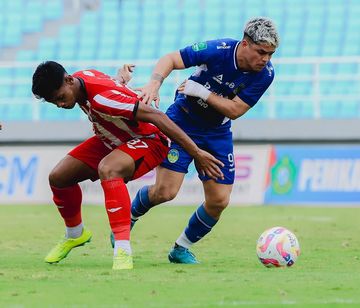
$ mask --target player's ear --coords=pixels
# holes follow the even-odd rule
[[[65,75],[64,79],[65,83],[70,84],[68,85],[73,85],[74,83],[74,77],[70,75]]]
[[[243,47],[247,47],[249,44],[249,42],[245,39],[244,38],[241,42],[241,46]]]

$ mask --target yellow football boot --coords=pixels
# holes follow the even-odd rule
[[[85,243],[90,242],[92,235],[92,233],[88,230],[84,228],[81,236],[77,238],[65,238],[60,241],[48,254],[45,258],[45,262],[50,263],[57,263],[63,259],[69,254],[72,249],[76,247],[85,245]]]
[[[114,270],[133,269],[133,260],[132,255],[128,255],[123,249],[119,248],[117,252],[117,254],[113,259],[113,265],[112,269]]]

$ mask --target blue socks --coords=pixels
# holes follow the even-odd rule
[[[132,220],[136,220],[141,216],[148,212],[151,207],[153,207],[154,206],[150,203],[148,194],[149,186],[143,186],[137,193],[135,198],[132,203],[131,210],[131,212]]]
[[[188,225],[185,230],[176,241],[177,244],[186,248],[188,248],[194,243],[198,241],[211,231],[212,228],[218,221],[206,213],[203,203],[193,214],[190,219]]]
[[[211,231],[213,227],[218,221],[206,213],[205,209],[202,203],[193,214],[189,220],[188,225],[184,231],[176,241],[177,244],[186,248],[188,248],[194,243],[198,241]],[[148,194],[149,186],[143,186],[137,193],[135,198],[132,203],[131,210],[132,227],[138,218],[142,216],[150,210],[153,206],[150,202]]]

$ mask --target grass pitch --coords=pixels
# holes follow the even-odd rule
[[[105,211],[102,207],[90,206],[84,207],[83,214],[85,225],[94,232],[91,244],[74,249],[67,258],[57,265],[48,265],[42,259],[63,233],[63,225],[54,206],[43,206],[0,206],[1,235],[0,240],[0,307],[196,307],[279,306],[283,304],[292,304],[298,307],[360,305],[360,241],[359,232],[360,208],[259,207],[229,207],[213,231],[191,249],[202,263],[198,265],[175,265],[167,262],[167,253],[187,222],[188,218],[195,208],[166,206],[155,208],[136,225],[132,233],[132,246],[134,254],[134,271],[112,271],[112,251],[108,241],[109,229]],[[284,226],[296,233],[301,246],[301,254],[296,264],[291,269],[265,268],[257,259],[255,252],[255,243],[261,232],[270,227],[279,225]]]

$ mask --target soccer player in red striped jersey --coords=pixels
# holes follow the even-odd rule
[[[55,203],[65,223],[66,231],[64,239],[55,246],[44,259],[49,263],[56,263],[65,258],[72,248],[83,245],[91,239],[92,234],[83,224],[81,214],[82,191],[78,183],[88,179],[95,181],[100,178],[105,198],[105,205],[111,228],[115,238],[113,269],[133,269],[132,255],[130,243],[130,210],[131,202],[125,183],[140,177],[160,164],[166,156],[169,149],[170,138],[181,144],[196,161],[197,167],[202,173],[214,178],[223,177],[219,167],[223,164],[207,152],[202,150],[174,123],[163,113],[141,102],[136,93],[118,80],[96,70],[83,70],[70,75],[59,62],[47,61],[39,65],[33,75],[32,91],[37,98],[42,99],[64,109],[71,109],[77,105],[86,113],[93,125],[94,135],[73,149],[54,167],[49,176],[49,181]]]

